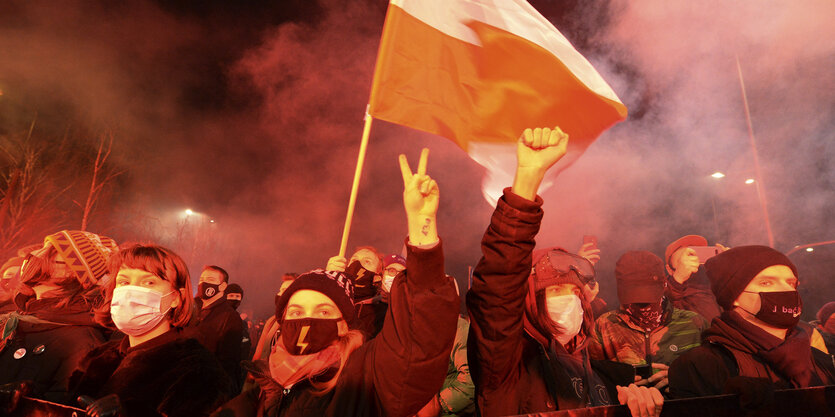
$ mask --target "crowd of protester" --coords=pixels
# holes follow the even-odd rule
[[[458,314],[461,294],[456,280],[445,273],[443,248],[436,222],[440,190],[426,171],[428,151],[424,149],[415,173],[400,155],[408,233],[402,253],[385,254],[370,246],[359,247],[350,257],[332,256],[323,269],[286,274],[276,284],[275,315],[259,322],[237,311],[245,292],[220,265],[208,265],[201,270],[195,297],[188,269],[177,253],[156,244],[117,244],[112,238],[88,232],[64,230],[44,237],[43,244],[23,248],[0,269],[0,415],[14,413],[26,400],[83,408],[89,416],[499,416],[625,404],[634,416],[658,416],[666,399],[740,393],[747,407],[761,406],[775,389],[816,387],[835,384],[835,302],[824,305],[812,324],[799,321],[802,305],[797,288],[802,279],[789,257],[767,246],[717,247],[719,253],[704,261],[693,248],[708,245],[702,236],[688,235],[669,243],[663,258],[640,248],[622,254],[615,265],[618,307],[601,300],[595,266],[601,251],[588,241],[575,254],[558,247],[533,250],[544,214],[537,190],[547,171],[565,155],[568,138],[560,129],[526,129],[517,143],[517,176],[499,200],[481,243],[482,253],[466,295],[467,315]]]

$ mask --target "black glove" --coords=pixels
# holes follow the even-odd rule
[[[0,386],[0,410],[4,411],[3,415],[10,413],[15,410],[21,397],[30,394],[32,385],[30,381],[17,381],[1,385]]]
[[[116,394],[111,394],[94,401],[91,397],[85,396],[80,396],[77,400],[82,406],[86,407],[86,412],[89,417],[112,417],[119,416],[122,410],[122,406],[118,397]]]
[[[741,408],[747,410],[752,410],[761,409],[774,403],[774,388],[772,382],[766,378],[761,378],[738,376],[730,378],[726,381],[723,393],[728,394],[738,394]]]

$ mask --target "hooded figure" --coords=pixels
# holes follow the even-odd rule
[[[0,383],[28,380],[32,382],[32,395],[52,401],[66,402],[68,378],[86,352],[104,341],[103,329],[93,321],[93,306],[101,298],[96,284],[107,277],[107,263],[111,254],[118,250],[116,243],[110,238],[87,232],[65,230],[45,237],[43,247],[29,254],[21,269],[21,277],[14,296],[17,311],[0,316],[0,325],[4,330],[5,337],[0,341]]]
[[[656,416],[661,410],[663,399],[658,389],[629,385],[634,375],[631,365],[611,363],[612,369],[621,371],[602,373],[603,369],[588,359],[587,344],[592,333],[593,316],[583,290],[594,277],[594,269],[587,259],[556,248],[534,253],[535,239],[543,217],[542,200],[536,192],[548,169],[564,155],[567,148],[567,137],[559,128],[525,129],[517,143],[517,170],[513,186],[504,190],[481,242],[482,257],[474,270],[472,285],[467,295],[467,305],[471,319],[468,343],[469,366],[476,389],[477,413],[486,417],[536,413],[626,402],[633,414]]]

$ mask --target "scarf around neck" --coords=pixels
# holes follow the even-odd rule
[[[318,352],[306,355],[292,355],[285,348],[282,343],[276,343],[274,347],[274,352],[270,355],[269,362],[269,369],[271,377],[283,387],[288,388],[300,381],[306,379],[311,378],[324,373],[335,365],[340,359],[340,351],[336,345],[332,345]]]
[[[718,343],[726,346],[761,358],[771,367],[789,380],[797,388],[821,385],[822,381],[816,370],[811,351],[811,333],[804,327],[796,326],[787,332],[785,340],[779,339],[746,320],[740,315],[734,311],[725,311],[719,317],[713,320],[711,327],[705,331],[704,341]]]

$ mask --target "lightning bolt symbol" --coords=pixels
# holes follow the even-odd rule
[[[297,343],[297,346],[301,348],[300,352],[298,353],[302,354],[308,345],[308,343],[303,341],[305,338],[308,332],[310,326],[305,326],[301,329]]]

